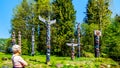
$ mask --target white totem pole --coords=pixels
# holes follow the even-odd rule
[[[50,42],[51,38],[50,37],[50,26],[56,22],[56,20],[50,20],[50,19],[50,15],[48,20],[46,20],[40,16],[39,15],[39,20],[46,24],[47,32],[46,36],[47,34],[46,41],[47,48],[46,57],[46,62],[47,64],[50,60],[50,51],[51,47]]]

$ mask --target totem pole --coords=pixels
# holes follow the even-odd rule
[[[47,20],[43,19],[40,15],[39,18],[39,20],[46,24],[47,32],[46,43],[47,47],[46,58],[46,62],[47,64],[50,60],[50,51],[51,47],[50,42],[51,38],[49,37],[51,36],[50,33],[50,26],[56,22],[56,20],[50,20],[50,16],[49,15],[49,20]]]
[[[46,63],[48,64],[50,61],[50,51],[51,47],[50,40],[51,40],[50,35],[51,37],[50,33],[50,29],[51,25],[55,23],[57,21],[55,20],[50,20],[51,15],[52,11],[52,4],[53,0],[50,0],[50,4],[51,12],[49,12],[48,20],[46,20],[40,16],[39,15],[39,20],[46,24],[47,33],[46,36],[47,36],[46,39],[46,44],[47,46],[46,51],[47,49],[46,54]]]
[[[12,32],[12,45],[15,45],[16,44],[15,33],[16,32]]]
[[[18,35],[18,45],[21,46],[21,32],[19,30]]]
[[[35,30],[33,26],[32,29],[32,50],[31,54],[33,57],[35,52],[34,51],[34,40],[35,42],[34,37],[34,32]]]
[[[77,30],[78,40],[78,57],[80,57],[80,22],[77,26]]]
[[[101,36],[101,32],[99,30],[95,30],[94,33],[94,45],[95,53],[95,57],[99,57],[100,55],[100,44],[99,37]]]
[[[38,25],[38,30],[37,28],[38,32],[38,36],[40,36],[40,25]]]
[[[69,46],[71,46],[71,60],[74,60],[74,58],[75,50],[74,52],[75,48],[73,47],[78,46],[78,44],[74,44],[74,40],[73,38],[71,43],[65,43]]]

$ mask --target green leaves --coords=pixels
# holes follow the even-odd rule
[[[21,31],[22,35],[22,45],[23,53],[21,54],[29,54],[31,50],[31,35],[32,25],[34,25],[35,29],[35,50],[41,53],[41,54],[45,54],[46,50],[46,25],[38,19],[38,17],[39,15],[47,20],[48,20],[48,16],[51,16],[51,20],[56,19],[57,21],[55,25],[54,23],[51,27],[51,42],[52,54],[62,53],[59,55],[64,55],[65,57],[65,51],[67,56],[68,55],[69,49],[66,45],[66,42],[70,42],[69,39],[74,38],[74,32],[75,20],[76,16],[75,15],[75,11],[71,0],[66,1],[62,0],[58,0],[54,1],[50,4],[50,1],[52,0],[38,0],[34,2],[31,4],[28,3],[27,0],[23,0],[21,4],[17,6],[14,12],[13,18],[12,21],[12,27],[11,31],[15,31],[16,32],[16,36],[18,31]],[[38,35],[38,31],[40,31],[40,35]],[[40,26],[39,29],[41,30],[38,30],[38,25]],[[69,5],[69,9],[68,7]]]
[[[104,48],[109,50],[106,52],[109,56],[110,57],[114,59],[115,59],[115,60],[120,58],[120,54],[118,53],[120,53],[119,48],[120,50],[120,28],[119,21],[118,20],[119,16],[115,16],[115,19],[110,26],[106,29],[105,34],[107,36],[104,37],[105,41],[106,48]]]
[[[54,39],[58,41],[57,42],[53,44],[53,46],[54,48],[59,47],[58,50],[55,50],[59,52],[56,52],[56,54],[59,53],[64,56],[67,56],[70,49],[67,47],[66,43],[71,41],[67,41],[70,40],[72,38],[74,38],[74,29],[75,23],[74,23],[76,16],[75,15],[75,11],[71,0],[66,0],[68,1],[64,0],[55,0],[57,1],[53,2],[53,10],[55,14],[55,15],[54,19],[55,17],[57,21],[55,26],[57,26],[57,29],[55,33],[52,33],[52,37],[56,36],[58,38]],[[68,7],[69,5],[69,9]]]
[[[31,5],[29,4],[28,4],[27,0],[23,0],[22,3],[15,8],[13,17],[11,21],[12,23],[11,22],[12,26],[11,32],[14,31],[16,35],[16,39],[18,42],[17,38],[18,40],[18,31],[21,31],[22,37],[22,50],[23,50],[22,54],[29,54],[30,53],[30,49],[31,35],[31,30],[32,32],[31,28],[32,26],[31,25],[33,24],[32,15]]]

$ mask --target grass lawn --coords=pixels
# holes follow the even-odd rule
[[[102,57],[98,58],[89,58],[83,57],[77,58],[77,57],[73,60],[72,61],[70,57],[61,57],[51,56],[51,59],[50,64],[52,65],[49,65],[45,64],[46,56],[44,55],[32,56],[22,55],[22,56],[24,59],[25,60],[28,62],[28,66],[25,68],[119,68],[119,67],[118,63],[109,58],[100,58]],[[11,56],[13,56],[9,54],[8,56],[8,54],[0,53],[0,68],[6,68],[4,67],[8,68],[12,68]]]

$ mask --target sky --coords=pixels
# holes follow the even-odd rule
[[[0,38],[9,38],[10,36],[9,31],[10,33],[11,25],[11,21],[13,13],[13,9],[19,4],[20,4],[21,0],[0,0]]]
[[[0,7],[0,38],[9,38],[11,34],[9,34],[11,27],[11,21],[13,13],[13,9],[18,5],[20,4],[22,0],[0,0],[0,4],[1,2]],[[76,10],[76,22],[82,23],[83,21],[83,19],[85,16],[84,12],[86,12],[86,5],[88,0],[73,0],[74,9]],[[120,16],[120,7],[119,9],[120,5],[120,0],[111,0],[112,2],[111,3],[110,10],[113,12],[112,17],[116,16],[115,15],[115,14],[119,14]]]

